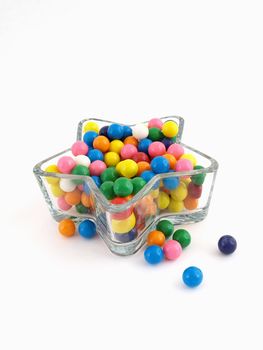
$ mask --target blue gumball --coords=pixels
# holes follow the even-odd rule
[[[170,166],[169,162],[165,157],[161,156],[156,156],[158,157],[153,158],[151,162],[151,167],[152,171],[156,174],[165,173],[169,171]]]
[[[101,180],[99,176],[91,176],[95,183],[98,188],[99,188],[101,184]]]
[[[164,255],[163,251],[161,247],[156,245],[152,245],[152,246],[147,247],[144,253],[144,257],[147,262],[152,265],[154,265],[158,264],[163,261],[164,257]]]
[[[221,237],[218,242],[218,247],[221,252],[222,253],[226,255],[232,254],[236,249],[237,248],[237,244],[236,240],[233,236],[229,235],[225,235]]]
[[[138,150],[139,152],[143,152],[147,154],[148,154],[148,150],[149,146],[152,142],[153,141],[148,138],[145,138],[141,140],[138,145]]]
[[[179,178],[175,176],[167,178],[165,178],[163,180],[163,184],[165,188],[169,190],[173,190],[177,188],[179,186],[180,182]],[[174,173],[173,169],[168,172]]]
[[[78,228],[79,234],[83,237],[88,239],[93,238],[96,234],[96,226],[93,221],[86,219],[80,223]]]
[[[88,156],[91,162],[93,162],[97,160],[99,160],[103,161],[104,157],[103,153],[99,150],[95,149],[91,149],[90,151],[89,149]]]
[[[93,143],[94,139],[98,136],[98,133],[94,131],[88,131],[84,134],[83,139],[83,141],[90,147],[94,146],[93,145]]]
[[[123,126],[119,124],[111,124],[108,128],[107,132],[108,138],[112,140],[117,139],[122,139],[124,133]]]
[[[121,234],[114,233],[114,236],[116,240],[120,242],[125,243],[129,242],[133,240],[137,237],[137,229],[135,228],[133,229],[127,233]]]
[[[132,136],[132,129],[128,126],[124,125],[126,126],[123,126],[123,139],[124,139],[129,136]]]
[[[108,125],[104,126],[100,129],[99,134],[100,135],[107,137],[108,126],[106,126]]]
[[[202,271],[198,268],[194,266],[191,266],[184,270],[182,278],[183,278],[183,282],[189,287],[192,288],[196,287],[201,284],[201,283],[203,279],[203,275]]]

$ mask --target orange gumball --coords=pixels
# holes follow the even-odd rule
[[[198,199],[192,197],[188,195],[184,200],[184,204],[185,208],[189,210],[193,210],[197,208],[198,206]]]
[[[176,158],[171,154],[165,154],[162,156],[168,160],[170,165],[170,169],[174,170],[176,163]]]
[[[147,171],[145,170],[150,170],[151,168],[150,164],[148,162],[144,161],[141,161],[137,163],[138,167],[137,176],[140,176],[142,172]]]
[[[151,232],[150,232],[147,238],[147,243],[150,247],[150,245],[154,245],[163,246],[163,245],[165,241],[165,236],[161,231],[155,230]]]
[[[99,150],[105,153],[106,152],[109,150],[110,146],[110,142],[108,138],[104,136],[100,135],[95,138],[93,142],[93,146],[94,148]]]
[[[59,224],[58,229],[61,234],[66,237],[70,237],[74,235],[76,230],[75,223],[70,219],[63,219],[63,220],[59,222]]]
[[[91,196],[87,194],[84,191],[81,195],[81,201],[82,205],[88,208],[92,206],[92,201]]]
[[[135,137],[131,136],[129,136],[125,138],[124,143],[125,144],[131,144],[137,147],[138,145],[138,141]]]
[[[77,187],[74,191],[65,193],[65,194],[64,198],[67,204],[72,205],[76,205],[80,203],[81,199],[81,192]]]

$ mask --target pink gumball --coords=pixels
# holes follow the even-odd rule
[[[184,150],[182,146],[179,144],[175,144],[177,143],[170,145],[167,151],[167,153],[172,154],[177,160],[184,154]]]
[[[193,170],[193,165],[191,161],[187,159],[179,159],[176,163],[175,167],[175,171],[178,172],[190,171]]]
[[[81,184],[76,187],[82,192],[84,191],[83,184]]]
[[[163,247],[163,251],[166,259],[169,260],[175,260],[180,256],[182,252],[182,248],[179,242],[178,242],[174,240],[169,240],[167,241],[166,241]]]
[[[73,155],[75,156],[82,155],[86,155],[88,153],[88,149],[89,149],[87,144],[85,142],[81,141],[77,141],[72,145],[71,150]]]
[[[162,129],[163,123],[160,119],[156,118],[151,119],[148,123],[148,128],[153,128],[153,127],[157,128]]]
[[[149,145],[148,150],[149,155],[153,158],[157,156],[161,156],[165,154],[166,153],[166,149],[165,146],[162,142],[156,141],[154,142],[153,142]]]
[[[72,169],[75,167],[76,163],[74,159],[72,157],[68,156],[62,156],[58,161],[57,165],[60,172],[63,173],[67,174],[71,173]]]
[[[138,151],[136,147],[137,146],[135,146],[131,144],[127,144],[123,146],[121,150],[121,158],[124,159],[131,159],[132,157],[138,153]]]
[[[69,210],[72,206],[67,203],[64,198],[64,196],[62,196],[57,199],[57,204],[59,208],[60,209],[64,211],[65,211]]]
[[[101,160],[97,160],[91,163],[89,168],[90,172],[90,175],[93,176],[100,176],[103,171],[107,168],[106,164],[102,161]]]

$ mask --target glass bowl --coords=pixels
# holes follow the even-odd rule
[[[176,141],[183,146],[186,154],[191,153],[203,168],[185,172],[177,172],[157,174],[135,195],[125,203],[120,205],[112,204],[101,192],[91,177],[77,175],[47,172],[43,169],[52,164],[56,164],[60,156],[72,155],[69,148],[36,164],[33,170],[52,216],[57,221],[67,218],[71,218],[77,223],[86,218],[93,220],[96,224],[98,233],[112,252],[119,255],[128,255],[133,254],[141,248],[145,241],[149,232],[154,229],[160,219],[168,218],[176,225],[188,224],[198,222],[204,219],[208,212],[218,167],[217,161],[201,152],[180,142],[183,128],[183,122],[182,118],[175,117],[179,123],[179,132]],[[62,208],[58,204],[59,198],[71,195],[62,191],[58,185],[62,178],[77,183],[78,188],[75,192],[71,208]],[[77,135],[78,140],[82,138],[83,126],[87,121],[95,121],[101,126],[111,122],[93,119],[85,119],[79,123]],[[180,183],[178,188],[173,190],[173,182]],[[174,116],[162,119],[174,120]]]

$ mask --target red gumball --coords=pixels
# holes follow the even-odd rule
[[[138,152],[132,157],[132,161],[133,160],[137,163],[143,161],[149,162],[150,161],[149,157],[146,153],[142,152]]]
[[[193,182],[190,182],[188,186],[188,195],[192,197],[192,198],[196,198],[197,199],[201,197],[202,193],[202,186],[195,185]]]
[[[129,208],[123,211],[115,213],[110,213],[111,219],[119,220],[123,220],[127,218],[131,215],[133,210],[133,206],[130,206]],[[123,204],[127,202],[127,199],[121,197],[117,197],[112,200],[111,199],[111,203],[115,205],[119,205]]]

